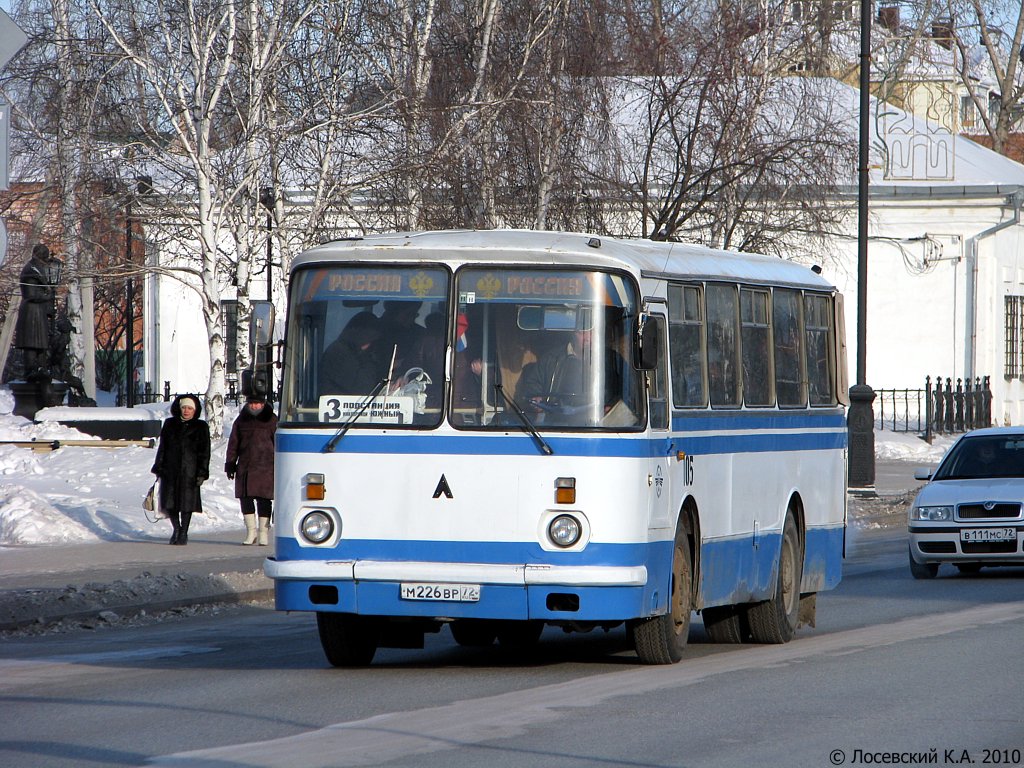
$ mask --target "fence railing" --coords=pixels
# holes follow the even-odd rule
[[[155,391],[149,382],[145,383],[141,392],[136,392],[134,400],[137,404],[150,404],[158,402],[169,402],[176,396],[171,393],[170,381],[164,381],[163,393]],[[242,399],[238,390],[237,381],[230,378],[227,382],[228,390],[225,396],[225,400],[238,405]],[[123,391],[119,389],[115,398],[115,406],[120,407],[126,403]]]
[[[930,443],[935,434],[955,434],[991,425],[991,399],[990,380],[988,376],[976,378],[973,382],[967,380],[938,377],[934,381],[927,375],[925,389],[876,389],[876,407],[880,428],[898,432],[918,432]]]

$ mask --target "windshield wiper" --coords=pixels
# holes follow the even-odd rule
[[[553,451],[550,446],[539,433],[525,413],[514,399],[505,393],[501,383],[495,383],[494,388],[501,397],[510,407],[545,455],[553,455]]]
[[[337,444],[341,439],[364,412],[389,381],[389,377],[383,377],[375,386],[362,402],[356,412],[344,423],[330,440],[324,445],[323,452],[333,452]]]

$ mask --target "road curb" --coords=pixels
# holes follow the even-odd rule
[[[0,591],[0,631],[14,631],[29,628],[42,628],[64,621],[88,621],[110,613],[122,618],[192,606],[265,600],[273,598],[273,583],[260,571],[200,575],[185,573],[142,574],[136,577],[107,583],[92,583],[54,588],[10,590]]]

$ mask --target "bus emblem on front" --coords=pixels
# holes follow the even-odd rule
[[[453,495],[451,490],[443,473],[434,492],[432,498],[435,499],[439,498],[443,494],[448,499],[452,499]]]

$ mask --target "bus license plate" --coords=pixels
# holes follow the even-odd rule
[[[401,583],[400,588],[400,598],[406,600],[444,601],[461,602],[475,602],[480,600],[480,585],[456,584],[408,583]]]
[[[961,542],[988,542],[1011,541],[1016,539],[1016,530],[1013,528],[983,528],[979,529],[967,529],[961,530]]]

